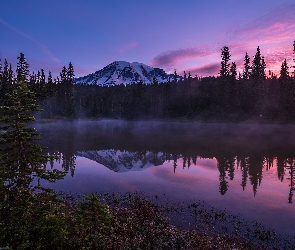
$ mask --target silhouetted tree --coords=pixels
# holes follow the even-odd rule
[[[247,52],[246,53],[244,59],[244,63],[243,74],[242,78],[246,80],[250,78],[251,74],[250,58]]]
[[[226,46],[225,45],[222,49],[221,56],[222,60],[221,61],[221,68],[220,73],[219,73],[221,77],[224,77],[229,76],[230,72],[230,65],[229,63],[231,55],[230,56],[229,48]]]
[[[18,59],[16,72],[17,76],[17,81],[19,82],[24,81],[22,82],[27,82],[29,74],[29,66],[23,53],[19,53],[21,54],[16,58]]]
[[[280,75],[280,79],[286,79],[289,77],[289,73],[288,69],[289,71],[289,65],[288,67],[287,63],[286,59],[285,59],[282,64],[281,66]]]
[[[265,64],[264,59],[261,55],[260,49],[258,45],[257,50],[252,63],[252,68],[251,77],[255,79],[265,79],[265,69],[266,65]]]
[[[237,73],[237,67],[235,62],[232,62],[230,69],[230,75],[234,78],[232,79],[236,79]]]

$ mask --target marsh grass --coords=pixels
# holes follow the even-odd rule
[[[22,193],[8,199],[2,199],[0,206],[0,246],[4,249],[206,249],[295,249],[288,240],[275,245],[275,235],[271,232],[262,230],[254,226],[250,230],[244,222],[230,216],[224,211],[218,211],[204,206],[200,203],[195,203],[188,205],[159,205],[151,199],[137,193],[128,193],[124,195],[105,194],[101,195],[92,194],[79,198],[74,198],[64,194],[59,196],[49,192],[34,194]],[[225,228],[231,225],[236,231],[222,231],[218,229],[218,220]],[[188,220],[192,229],[188,229],[184,226]],[[250,234],[241,234],[242,229]],[[177,225],[177,221],[183,223]],[[235,227],[240,223],[239,228]]]

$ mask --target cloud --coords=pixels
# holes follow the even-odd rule
[[[294,31],[295,25],[295,4],[293,3],[291,4],[284,4],[277,6],[277,8],[247,23],[237,26],[236,24],[232,27],[226,31],[227,40],[230,41],[236,42],[236,40],[249,41],[256,40],[260,40],[263,42],[280,42],[287,39],[293,38]]]
[[[189,70],[192,76],[198,75],[199,76],[208,76],[217,75],[220,70],[220,63],[210,63],[212,64],[207,64],[202,66],[190,69]]]
[[[234,24],[230,27],[224,30],[224,36],[216,38],[219,39],[212,42],[206,46],[198,46],[191,48],[184,48],[165,52],[158,55],[152,60],[151,65],[168,69],[175,68],[184,68],[179,65],[190,59],[201,59],[195,62],[196,67],[192,68],[191,72],[204,75],[217,75],[220,67],[220,55],[219,61],[208,64],[208,60],[215,60],[217,53],[220,54],[221,48],[225,45],[229,47],[232,57],[232,61],[237,61],[238,70],[242,69],[245,52],[248,52],[251,59],[256,51],[257,46],[260,46],[262,55],[265,56],[265,60],[267,64],[267,68],[278,72],[282,62],[285,58],[291,63],[293,50],[292,45],[295,38],[295,3],[278,5],[276,9],[246,23]]]
[[[132,41],[124,45],[119,48],[119,53],[122,54],[131,49],[137,47],[138,43],[136,41]]]
[[[216,49],[207,47],[197,47],[193,48],[190,48],[174,50],[166,52],[163,53],[155,57],[152,61],[151,65],[158,67],[171,67],[178,63],[186,60],[189,59],[197,58],[206,56],[216,52]]]
[[[60,61],[48,48],[46,45],[39,42],[25,33],[16,28],[5,21],[1,18],[0,19],[0,23],[1,23],[8,28],[12,30],[18,34],[26,38],[31,41],[39,47],[40,47],[45,54],[52,60],[59,63]]]

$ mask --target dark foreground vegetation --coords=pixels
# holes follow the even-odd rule
[[[31,113],[39,110],[35,102],[34,93],[29,90],[26,83],[21,79],[15,85],[13,91],[7,95],[7,105],[1,106],[0,131],[1,152],[0,157],[0,243],[1,249],[197,249],[210,249],[214,246],[220,249],[238,244],[242,248],[246,249],[253,244],[240,239],[234,240],[225,236],[215,238],[200,235],[193,231],[183,231],[172,226],[155,205],[138,197],[130,197],[127,203],[121,205],[117,203],[112,205],[105,204],[96,196],[92,195],[86,196],[84,200],[73,201],[70,197],[56,194],[53,190],[42,187],[41,180],[47,180],[52,182],[63,177],[65,173],[57,170],[46,170],[47,162],[56,160],[55,156],[44,155],[40,146],[36,141],[39,137],[36,130],[27,126],[29,122],[35,120]]]
[[[1,249],[267,249],[267,244],[263,244],[264,240],[269,240],[273,243],[277,242],[276,234],[268,230],[255,230],[250,239],[245,239],[244,235],[220,233],[209,230],[211,219],[225,223],[229,219],[224,212],[213,212],[209,213],[202,207],[192,203],[192,210],[196,219],[198,214],[203,218],[201,225],[196,222],[195,230],[184,230],[173,226],[164,214],[175,213],[177,209],[169,207],[160,207],[151,201],[136,194],[128,194],[124,196],[97,196],[93,194],[86,196],[82,199],[74,199],[65,194],[58,194],[40,184],[42,180],[54,181],[62,178],[67,173],[53,169],[47,170],[47,163],[58,159],[58,157],[43,154],[43,150],[37,142],[39,135],[36,130],[28,126],[29,122],[34,120],[32,113],[39,110],[33,92],[29,90],[26,83],[20,80],[8,96],[7,105],[1,106],[0,131],[0,141],[1,145],[0,160],[0,245]],[[285,241],[283,246],[287,249],[291,247],[291,242]],[[253,238],[261,241],[257,243],[252,243]],[[204,229],[204,217],[207,224]]]
[[[66,195],[57,194],[53,190],[42,187],[41,180],[54,181],[63,178],[66,173],[53,169],[47,170],[47,163],[58,159],[56,155],[46,155],[38,143],[39,135],[36,130],[27,125],[34,120],[33,113],[39,110],[37,102],[43,105],[45,117],[74,117],[78,116],[93,117],[121,117],[131,119],[140,118],[175,118],[184,117],[212,119],[246,119],[257,115],[271,119],[293,121],[295,117],[293,108],[294,100],[294,79],[282,74],[280,79],[265,79],[264,75],[256,75],[253,62],[251,78],[235,80],[234,65],[229,72],[228,58],[223,60],[220,78],[188,79],[180,83],[176,82],[148,85],[141,84],[106,88],[95,86],[74,86],[74,67],[63,68],[60,80],[52,81],[50,74],[46,83],[44,73],[29,75],[28,67],[24,55],[20,53],[16,76],[5,60],[0,76],[1,103],[0,107],[0,248],[5,249],[265,249],[274,247],[263,243],[265,239],[276,241],[276,235],[269,230],[255,231],[249,239],[237,232],[230,234],[206,231],[203,225],[198,225],[192,230],[180,229],[172,225],[164,215],[167,208],[163,209],[148,200],[137,195],[99,197],[95,195],[89,195],[82,199],[74,199]],[[205,219],[223,220],[225,215],[218,212],[210,214],[192,206],[194,212],[203,214]],[[293,249],[291,243],[287,241],[281,248]],[[256,63],[263,65],[261,57]],[[256,244],[252,237],[261,240]],[[261,54],[258,48],[256,58]],[[222,53],[227,53],[225,47]]]

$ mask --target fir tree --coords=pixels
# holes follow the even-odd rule
[[[234,62],[232,62],[232,64],[230,68],[230,75],[234,78],[232,79],[236,79],[237,74],[237,70],[236,63]]]
[[[173,80],[174,83],[177,83],[177,74],[176,69],[174,69]]]
[[[221,59],[222,57],[221,64],[221,68],[220,73],[219,73],[221,77],[225,77],[229,76],[230,72],[230,65],[229,63],[231,55],[230,56],[229,48],[226,46],[224,46],[221,53]]]
[[[265,69],[266,65],[265,64],[264,57],[261,56],[261,54],[259,46],[258,45],[257,51],[254,57],[252,64],[252,68],[251,77],[255,79],[265,79]]]
[[[187,79],[187,75],[185,71],[184,72],[184,81],[186,82]]]
[[[22,82],[27,82],[29,74],[29,69],[28,71],[29,66],[23,53],[19,53],[21,54],[16,58],[18,59],[16,72],[17,74],[17,81],[19,82],[24,81]]]
[[[7,98],[6,94],[11,92],[13,87],[13,73],[12,69],[11,64],[8,64],[8,62],[5,58],[4,62],[4,66],[2,76],[1,86],[0,99],[0,105],[3,104],[5,104],[8,98]]]
[[[188,80],[191,80],[192,79],[190,71],[188,73]]]
[[[37,105],[34,93],[28,89],[27,83],[23,81],[16,83],[14,89],[11,94],[7,94],[10,102],[9,105],[2,106],[0,107],[2,114],[0,121],[1,126],[0,130],[5,131],[0,134],[0,142],[1,148],[0,153],[0,168],[2,172],[2,177],[7,185],[6,188],[21,188],[26,190],[31,189],[29,185],[34,178],[46,178],[50,180],[53,177],[50,172],[46,170],[46,163],[51,158],[42,153],[42,147],[34,141],[39,140],[39,135],[34,128],[27,127],[28,123],[35,120],[33,113],[40,110],[39,106]]]
[[[286,59],[285,59],[282,64],[281,66],[280,75],[280,79],[287,79],[289,76],[289,67],[287,63]]]
[[[244,59],[244,64],[243,75],[243,79],[247,79],[246,80],[250,78],[251,73],[250,58],[247,52],[246,53]]]

